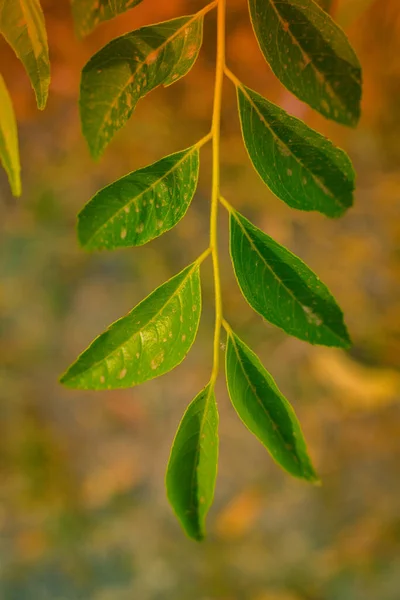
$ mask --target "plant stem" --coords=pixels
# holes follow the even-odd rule
[[[213,263],[215,296],[215,326],[213,352],[213,365],[210,382],[211,387],[215,384],[218,374],[219,368],[220,338],[222,319],[222,304],[220,274],[218,248],[218,234],[217,230],[218,220],[218,213],[220,190],[220,130],[223,82],[224,78],[225,58],[225,31],[226,9],[226,0],[218,0],[217,11],[217,46],[216,73],[212,127],[213,163],[211,204],[210,227],[210,245]]]

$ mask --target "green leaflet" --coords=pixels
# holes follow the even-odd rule
[[[21,196],[21,191],[20,165],[17,126],[11,99],[8,93],[3,77],[0,74],[0,159],[7,173],[11,189],[14,196]]]
[[[99,23],[110,19],[140,4],[144,0],[71,0],[76,33],[79,37],[83,37],[91,32]]]
[[[187,74],[195,62],[202,44],[203,14],[191,15],[155,25],[147,26],[113,40],[91,58],[84,68],[82,74],[80,102],[82,129],[87,140],[93,157],[100,157],[116,132],[125,124],[132,114],[139,99],[161,84],[168,86]]]
[[[39,0],[0,0],[0,31],[24,65],[36,95],[38,109],[44,109],[47,99],[50,80],[50,68],[47,39],[44,17]]]
[[[172,448],[166,476],[167,496],[179,520],[188,536],[199,541],[205,537],[205,518],[213,500],[217,472],[218,450],[218,412],[213,389],[209,385],[201,391],[188,407],[179,426]]]
[[[316,210],[330,217],[338,217],[352,205],[355,175],[351,162],[346,153],[336,147],[327,139],[255,92],[241,85],[237,87],[241,124],[244,141],[251,160],[257,172],[274,194],[293,208],[310,211]]]
[[[258,358],[232,331],[228,329],[228,336],[226,356],[226,373],[228,389],[232,403],[240,418],[247,427],[267,449],[277,464],[294,476],[305,479],[311,482],[317,482],[318,478],[313,468],[307,452],[306,444],[300,426],[293,409],[287,400],[281,393],[272,377],[265,369]]]
[[[78,219],[78,234],[80,242],[86,249],[112,249],[125,246],[140,246],[174,227],[184,216],[191,202],[197,187],[199,167],[199,151],[196,145],[186,150],[170,155],[151,165],[131,173],[99,191],[80,213]]]
[[[232,211],[230,215],[230,251],[236,276],[242,293],[252,308],[271,323],[281,328],[289,334],[313,344],[348,348],[350,344],[349,336],[343,321],[343,314],[327,288],[304,262],[253,225],[239,213]]]
[[[325,12],[312,0],[249,0],[250,13],[254,30],[261,49],[275,74],[286,87],[300,99],[307,103],[326,117],[346,125],[355,126],[360,118],[361,84],[361,68],[355,53],[343,31],[338,27],[329,15]]]
[[[91,344],[61,378],[61,382],[71,388],[94,389],[113,389],[131,387],[161,375],[173,369],[184,359],[196,336],[201,310],[201,298],[199,268],[199,263],[195,262],[158,288],[133,309],[130,313],[113,324]]]

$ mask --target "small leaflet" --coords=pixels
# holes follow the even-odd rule
[[[155,290],[127,315],[114,323],[91,344],[61,378],[61,383],[71,388],[100,390],[132,387],[161,375],[173,369],[183,360],[190,349],[197,333],[201,310],[201,299],[199,265],[196,261]]]
[[[2,76],[0,74],[0,160],[7,174],[12,192],[14,196],[21,196],[21,191],[20,163],[17,126],[11,99]]]
[[[351,344],[347,330],[343,320],[343,314],[329,290],[303,261],[252,224],[236,211],[232,211],[230,217],[230,250],[235,273],[242,293],[252,308],[271,323],[281,328],[287,333],[312,344],[348,348]]]
[[[43,12],[39,0],[0,0],[0,32],[10,45],[24,66],[36,95],[37,105],[40,110],[45,108],[50,80],[50,65],[46,30]]]
[[[99,158],[116,132],[123,127],[134,111],[138,100],[160,85],[167,86],[177,81],[189,72],[196,60],[202,43],[203,31],[203,14],[178,18],[155,25],[147,26],[122,36],[113,40],[91,58],[82,71],[80,106],[82,129],[94,158]]]
[[[198,541],[202,540],[205,536],[205,519],[213,500],[217,473],[218,451],[218,412],[213,389],[208,384],[198,395],[188,407],[179,426],[172,448],[166,476],[166,485],[168,498],[183,528],[188,536]]]
[[[287,88],[300,99],[325,116],[345,125],[355,126],[359,121],[362,89],[362,76],[360,63],[344,32],[322,8],[312,0],[248,0],[252,24],[261,50],[274,73]]]

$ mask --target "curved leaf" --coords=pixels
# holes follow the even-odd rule
[[[343,319],[343,314],[327,288],[304,262],[253,225],[239,213],[232,211],[230,217],[230,251],[236,276],[242,292],[251,307],[268,321],[281,328],[289,334],[313,344],[348,348],[351,343]]]
[[[286,87],[294,94],[326,117],[346,125],[355,126],[360,118],[361,84],[361,67],[356,55],[343,31],[337,26],[330,16],[312,0],[249,0],[250,13],[253,26],[260,48],[275,74]]]
[[[86,249],[113,249],[118,247],[137,246],[142,245],[174,227],[184,216],[191,202],[197,187],[199,167],[199,151],[197,145],[185,150],[171,155],[151,165],[125,176],[98,192],[79,214],[78,221],[78,234],[80,242]]]
[[[203,14],[183,17],[155,25],[147,26],[113,40],[91,58],[84,68],[82,74],[80,102],[82,129],[87,140],[92,154],[95,158],[101,155],[116,132],[125,124],[132,114],[139,99],[161,84],[165,86],[172,84],[188,73],[195,62],[201,46],[203,29]]]
[[[36,95],[38,109],[44,109],[47,99],[50,80],[50,68],[47,39],[44,17],[39,0],[0,0],[0,31],[24,65]]]
[[[161,375],[175,368],[186,356],[196,336],[201,310],[201,301],[199,265],[196,261],[158,288],[139,304],[127,315],[114,323],[90,345],[61,378],[61,382],[71,388],[94,389],[113,389],[131,387]]]
[[[188,536],[199,541],[205,537],[205,519],[213,500],[217,473],[218,451],[218,412],[213,389],[208,385],[190,404],[183,417],[174,440],[169,461],[166,477],[167,496],[181,524]]]
[[[232,403],[240,418],[246,426],[266,448],[278,465],[294,476],[305,479],[311,482],[317,482],[318,478],[313,468],[309,457],[301,428],[293,409],[287,400],[281,393],[272,377],[263,366],[258,357],[229,329],[226,356],[226,373],[228,389]]]
[[[100,23],[110,19],[140,4],[144,0],[71,0],[76,32],[80,38],[88,34]]]
[[[276,196],[292,207],[303,210],[316,210],[330,217],[339,217],[352,205],[355,175],[351,162],[346,153],[333,145],[329,140],[307,126],[300,120],[293,117],[255,92],[241,85],[237,87],[241,123],[244,141],[254,167],[262,179]]]
[[[18,135],[16,121],[11,99],[2,76],[0,74],[0,159],[7,173],[11,189],[14,196],[21,196],[20,160],[19,158]]]

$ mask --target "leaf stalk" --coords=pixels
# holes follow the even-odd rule
[[[213,263],[215,298],[215,325],[213,351],[213,364],[210,382],[211,387],[215,384],[219,370],[220,339],[222,320],[222,301],[219,260],[218,247],[218,212],[220,193],[220,131],[221,119],[222,97],[225,63],[226,29],[226,0],[218,0],[217,5],[217,50],[215,86],[212,125],[212,136],[213,154],[212,177],[211,207],[210,220],[210,245]]]

